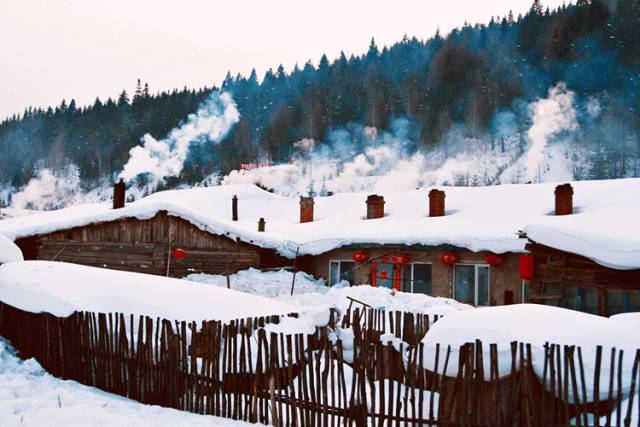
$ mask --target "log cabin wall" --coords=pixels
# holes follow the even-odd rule
[[[247,243],[237,241],[222,235],[215,235],[199,229],[184,219],[169,215],[164,210],[152,218],[145,220],[130,218],[78,227],[30,238],[20,239],[16,242],[20,246],[35,245],[37,249],[35,259],[44,260],[53,260],[114,269],[161,275],[167,275],[167,263],[169,262],[169,275],[173,277],[182,277],[194,273],[224,274],[227,270],[231,273],[251,267],[257,268],[264,267],[260,259],[268,259],[268,265],[281,259],[267,251]],[[178,260],[169,255],[174,248],[180,248],[186,251],[188,255],[184,260]]]
[[[454,251],[459,257],[458,265],[486,265],[486,256],[489,252],[474,252],[463,249],[446,249],[440,248],[426,249],[409,246],[357,247],[352,247],[336,249],[314,257],[308,261],[307,271],[315,276],[324,278],[329,281],[330,261],[352,261],[352,257],[355,251],[362,250],[368,255],[370,259],[396,253],[402,253],[408,256],[409,263],[424,263],[431,264],[431,278],[432,296],[454,298],[454,273],[455,267],[444,264],[439,260],[444,251]],[[507,303],[518,303],[522,301],[522,284],[519,274],[519,254],[507,253],[500,255],[504,261],[501,266],[489,266],[489,299],[491,305],[501,305]],[[354,274],[354,284],[371,284],[371,262],[357,264]]]
[[[605,267],[585,257],[551,248],[531,241],[526,247],[535,257],[534,277],[529,284],[529,301],[564,307],[606,316],[623,312],[640,310],[640,269],[626,270],[619,270]]]

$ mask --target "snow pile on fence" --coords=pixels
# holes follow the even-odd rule
[[[491,251],[497,253],[523,251],[526,240],[518,238],[517,233],[528,225],[534,239],[540,238],[542,243],[569,230],[570,234],[566,249],[595,259],[608,265],[640,268],[640,230],[632,231],[633,220],[640,215],[640,203],[631,196],[640,190],[640,179],[573,182],[575,215],[556,218],[553,214],[555,184],[507,185],[484,187],[439,187],[446,191],[446,216],[428,218],[428,188],[405,191],[389,191],[381,194],[385,199],[385,218],[366,220],[366,193],[347,193],[315,198],[314,222],[299,224],[299,199],[272,194],[252,185],[234,185],[158,192],[114,211],[108,203],[80,205],[57,211],[48,212],[0,221],[0,232],[13,239],[94,223],[130,217],[149,219],[162,210],[191,222],[200,229],[275,250],[292,259],[298,250],[299,255],[315,255],[349,244],[451,245],[476,251]],[[234,194],[239,198],[239,221],[231,221],[231,201]],[[258,218],[266,218],[266,232],[257,232]],[[593,252],[595,243],[605,249]]]
[[[212,416],[200,415],[157,406],[147,405],[71,381],[64,381],[47,374],[34,359],[23,361],[16,357],[10,345],[0,338],[0,409],[0,426],[43,426],[60,427],[72,425],[88,425],[167,426],[228,426],[233,427],[248,426],[252,424]]]
[[[22,310],[36,313],[47,312],[60,317],[70,316],[74,311],[113,312],[163,318],[170,320],[193,321],[213,320],[226,321],[242,318],[299,313],[300,319],[286,319],[295,332],[312,333],[316,326],[324,326],[328,321],[328,309],[307,309],[302,311],[297,307],[278,301],[232,290],[182,280],[143,274],[103,269],[72,264],[44,261],[25,261],[0,265],[0,301]]]
[[[455,376],[458,372],[458,350],[461,345],[481,340],[483,347],[485,376],[488,381],[490,370],[489,344],[497,344],[500,377],[511,373],[511,342],[517,341],[521,343],[531,344],[531,360],[534,373],[542,379],[544,374],[545,343],[580,347],[584,366],[585,384],[589,398],[593,398],[593,388],[595,371],[596,347],[602,346],[602,364],[600,370],[600,384],[599,399],[604,400],[608,398],[611,349],[624,350],[622,361],[623,395],[628,393],[636,349],[640,348],[640,331],[633,322],[607,318],[557,307],[534,304],[519,304],[515,305],[482,308],[451,313],[434,324],[427,333],[423,340],[425,344],[425,368],[434,370],[435,365],[436,345],[440,345],[440,368],[447,354],[447,346],[452,346],[446,375]],[[583,386],[578,377],[578,390]],[[618,353],[615,358],[617,363]]]
[[[0,235],[0,264],[17,261],[23,261],[23,256],[21,250],[10,240],[1,234]]]
[[[293,279],[293,273],[283,269],[276,271],[264,272],[254,269],[248,269],[229,276],[231,289],[271,298],[298,307],[309,307],[326,306],[338,308],[341,312],[345,312],[351,302],[348,297],[356,299],[376,308],[388,311],[401,311],[414,313],[443,315],[453,311],[468,309],[472,307],[451,299],[411,293],[399,292],[393,292],[387,288],[364,285],[350,287],[346,281],[332,287],[326,286],[324,279],[317,279],[303,272],[297,272],[295,280],[294,296],[290,296]],[[186,277],[187,280],[223,287],[227,287],[227,277],[222,275],[193,274]],[[353,303],[353,307],[364,307],[357,303]]]

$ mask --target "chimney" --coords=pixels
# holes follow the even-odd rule
[[[117,183],[114,184],[113,193],[113,209],[117,209],[125,207],[125,197],[126,187],[124,182],[121,178]]]
[[[238,199],[236,195],[234,195],[232,199],[232,220],[234,221],[238,221]]]
[[[314,197],[306,197],[300,196],[300,223],[313,222],[314,218]]]
[[[445,192],[437,189],[433,189],[428,193],[429,201],[429,217],[439,217],[445,215]]]
[[[265,218],[260,218],[258,222],[258,232],[263,232],[265,231],[266,223],[264,219]]]
[[[568,184],[558,185],[555,190],[555,215],[569,215],[573,213],[573,189],[571,185],[567,183]]]
[[[367,208],[367,219],[375,219],[384,217],[384,204],[385,204],[383,196],[375,195],[369,195],[366,200]]]

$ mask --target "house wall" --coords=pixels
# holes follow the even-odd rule
[[[526,248],[535,256],[534,271],[534,276],[529,285],[529,299],[534,302],[574,309],[604,316],[608,316],[624,312],[631,312],[640,310],[640,269],[620,270],[605,267],[587,258],[535,243],[530,241]],[[626,298],[626,302],[621,301]]]
[[[185,220],[160,211],[154,218],[146,220],[131,218],[79,227],[15,241],[19,246],[29,249],[30,259],[53,260],[114,269],[166,275],[169,262],[169,276],[180,277],[193,273],[224,274],[227,270],[231,273],[251,267],[258,268],[283,261],[271,252],[243,242],[239,242],[222,235],[215,235],[201,230]],[[184,249],[188,254],[185,260],[177,260],[169,254],[176,248]],[[268,260],[268,265],[264,265],[263,260]]]
[[[367,253],[369,259],[399,253],[408,255],[409,263],[418,262],[432,263],[432,291],[434,296],[453,298],[454,268],[441,262],[440,257],[447,250],[441,249],[417,249],[409,247],[393,247],[386,246],[374,248],[353,247],[338,249],[316,256],[309,264],[310,272],[317,277],[329,278],[330,260],[352,260],[353,253],[359,249]],[[501,266],[490,267],[490,298],[491,304],[501,305],[505,303],[505,291],[513,291],[513,302],[522,302],[521,281],[519,274],[519,254],[508,253],[502,255],[504,262]],[[485,257],[488,253],[484,252],[475,253],[471,251],[459,249],[454,251],[459,257],[459,264],[486,264]],[[370,263],[366,262],[357,266],[355,277],[356,284],[367,284],[371,283],[370,274]]]

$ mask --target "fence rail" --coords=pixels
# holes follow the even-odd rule
[[[266,333],[264,325],[280,322],[280,317],[243,319],[227,323],[212,321],[199,324],[113,314],[77,312],[63,319],[46,313],[29,313],[0,302],[0,335],[10,340],[23,358],[35,357],[52,375],[73,380],[146,403],[198,413],[283,426],[394,425],[484,425],[488,426],[607,425],[631,425],[632,408],[639,405],[640,350],[632,358],[632,366],[623,366],[623,352],[614,350],[609,354],[598,348],[591,378],[580,348],[550,344],[544,347],[542,372],[536,372],[531,345],[513,342],[506,357],[495,344],[487,346],[478,341],[457,348],[429,347],[419,342],[431,323],[429,317],[351,309],[340,322],[354,333],[352,343],[334,338],[329,328],[320,329],[316,335]],[[398,339],[393,347],[384,342],[389,333]]]

